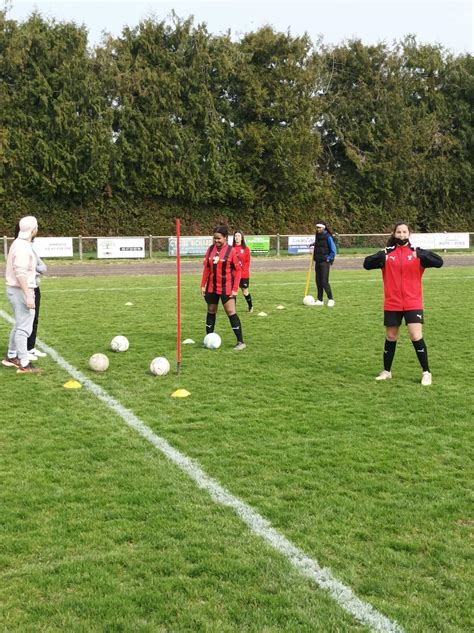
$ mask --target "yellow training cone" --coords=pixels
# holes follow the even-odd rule
[[[190,396],[188,395],[192,395],[187,390],[183,389],[179,389],[170,395],[172,396],[170,397],[179,398],[184,398]]]
[[[70,380],[64,384],[63,387],[67,389],[78,389],[82,388],[82,384],[75,380]]]

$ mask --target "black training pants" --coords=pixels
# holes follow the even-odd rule
[[[328,299],[332,299],[332,293],[331,288],[329,284],[329,277],[330,263],[325,261],[323,262],[315,262],[315,271],[317,291],[317,297],[319,301],[323,301],[323,289],[326,293]]]
[[[36,338],[37,334],[38,322],[40,306],[41,296],[40,287],[34,288],[35,300],[35,315],[33,323],[32,330],[27,342],[27,347],[28,351],[29,351],[35,348]]]

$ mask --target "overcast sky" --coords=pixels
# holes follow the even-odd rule
[[[125,25],[133,27],[146,17],[154,17],[160,20],[167,18],[173,9],[182,19],[194,15],[195,24],[206,23],[209,31],[216,34],[230,32],[235,39],[268,23],[279,31],[290,31],[293,36],[307,32],[315,43],[321,35],[325,44],[336,44],[350,38],[360,38],[366,45],[384,41],[390,44],[408,34],[415,34],[419,43],[438,43],[455,53],[473,52],[473,3],[469,0],[285,0],[176,0],[172,2],[165,0],[142,1],[102,0],[39,0],[35,2],[19,0],[8,0],[11,6],[8,12],[8,17],[22,21],[36,8],[43,16],[87,25],[90,45],[98,44],[104,31],[118,36]]]

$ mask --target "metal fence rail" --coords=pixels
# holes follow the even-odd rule
[[[145,240],[145,253],[147,258],[161,257],[168,258],[168,239],[176,236],[167,235],[103,236],[79,236],[72,236],[73,246],[73,258],[81,260],[97,258],[97,239],[116,239],[123,238],[128,239],[139,238]],[[338,250],[341,254],[346,253],[355,253],[384,247],[389,234],[385,233],[355,234],[339,234],[335,233],[334,237]],[[286,255],[288,251],[288,238],[301,234],[266,234],[270,239],[270,250],[262,256],[279,256]],[[9,244],[13,241],[14,237],[3,236],[1,256],[5,259],[8,252]],[[474,232],[469,232],[470,242],[470,249],[474,249]]]

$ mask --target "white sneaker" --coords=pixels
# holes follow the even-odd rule
[[[319,300],[315,301],[314,305],[317,306],[323,306],[324,304],[324,302]]]
[[[334,307],[335,303],[336,302],[332,299],[330,299],[329,301],[328,299],[327,306],[330,307]]]
[[[421,385],[425,386],[429,386],[432,385],[432,374],[428,371],[424,371],[422,374]]]
[[[384,370],[374,379],[377,381],[379,381],[388,380],[392,378],[392,374],[391,371],[388,371]]]
[[[32,352],[28,352],[28,357],[29,361],[37,361],[38,359],[38,357],[34,354]]]
[[[39,358],[46,357],[47,355],[47,354],[35,348],[31,350],[29,350],[29,352]]]

